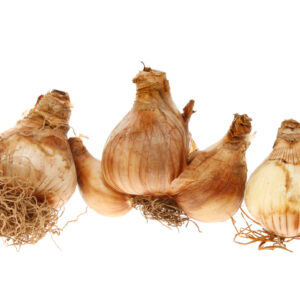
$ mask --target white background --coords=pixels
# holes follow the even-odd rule
[[[249,175],[270,152],[280,123],[287,118],[300,119],[300,1],[213,1],[111,1],[0,1],[0,72],[1,94],[0,126],[1,132],[13,126],[25,110],[32,108],[38,96],[54,88],[69,92],[74,107],[71,122],[77,134],[82,133],[89,136],[86,145],[92,154],[100,158],[105,141],[112,129],[130,109],[135,97],[135,87],[131,80],[142,67],[141,60],[151,67],[167,72],[174,101],[181,110],[190,98],[196,99],[196,111],[191,122],[191,131],[199,147],[203,149],[220,139],[228,129],[234,113],[247,113],[252,119],[257,135],[247,153]],[[59,250],[48,236],[36,245],[23,247],[20,252],[0,245],[0,299],[207,299],[296,299],[299,292],[300,241],[295,241],[289,246],[295,251],[291,254],[282,250],[258,252],[257,245],[242,246],[232,243],[234,231],[230,221],[216,224],[199,224],[203,232],[199,234],[193,226],[177,231],[168,229],[155,222],[146,222],[138,211],[132,211],[123,217],[112,219],[103,217],[90,210],[77,223],[69,225],[60,237],[55,237]],[[85,205],[77,191],[66,207],[66,213],[60,224],[84,211]]]

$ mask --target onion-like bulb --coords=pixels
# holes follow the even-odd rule
[[[83,198],[90,207],[98,213],[104,216],[114,217],[124,215],[129,211],[131,207],[126,195],[119,193],[108,186],[103,177],[101,169],[101,162],[88,153],[80,138],[70,138],[69,141],[76,167],[79,188]]]
[[[165,222],[170,225],[181,225],[187,218],[174,201],[167,196],[170,191],[171,183],[185,168],[188,163],[188,154],[193,145],[188,128],[189,120],[193,112],[194,101],[192,99],[186,106],[182,114],[178,110],[171,98],[169,85],[165,73],[148,68],[144,68],[133,80],[137,86],[137,95],[132,109],[111,133],[104,149],[101,163],[91,156],[84,147],[81,140],[77,138],[70,139],[70,145],[76,165],[79,186],[82,196],[89,206],[102,215],[111,216],[123,215],[132,207],[141,208],[145,216]]]
[[[191,154],[191,163],[172,184],[172,193],[175,200],[188,216],[203,222],[214,222],[223,221],[231,217],[239,208],[243,198],[247,175],[247,167],[245,157],[245,152],[249,145],[249,134],[251,130],[251,119],[246,115],[241,115],[235,114],[232,124],[229,131],[221,141],[204,151],[198,151]]]
[[[245,194],[245,201],[247,208],[253,217],[270,233],[279,237],[294,237],[300,235],[300,124],[294,120],[287,120],[282,122],[280,129],[279,127],[277,138],[274,145],[273,150],[269,156],[254,172],[251,176],[247,184]]]
[[[63,92],[55,90],[39,97],[35,106],[30,112],[11,129],[0,135],[0,236],[4,237],[9,244],[18,245],[29,243],[34,244],[48,232],[57,232],[56,222],[58,218],[58,210],[72,195],[76,186],[76,172],[72,156],[67,139],[67,133],[69,129],[68,121],[71,113],[69,95]]]
[[[171,182],[183,171],[187,164],[187,157],[190,145],[190,137],[188,131],[188,122],[191,115],[194,102],[190,101],[186,107],[183,114],[180,113],[172,100],[168,81],[164,72],[154,70],[146,68],[133,79],[137,86],[137,90],[136,99],[131,110],[116,127],[110,135],[104,149],[102,159],[102,170],[103,176],[107,184],[115,190],[121,193],[132,195],[163,195],[169,192]]]

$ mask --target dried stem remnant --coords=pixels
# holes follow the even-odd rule
[[[168,227],[174,227],[178,228],[185,224],[188,225],[189,222],[193,222],[196,226],[200,232],[198,225],[189,217],[185,213],[177,204],[174,200],[168,197],[152,197],[132,196],[131,201],[131,205],[135,208],[140,210],[146,219],[155,220],[160,222]]]
[[[25,244],[34,244],[37,242],[49,232],[53,234],[59,234],[61,230],[57,226],[56,224],[59,217],[59,210],[52,207],[43,199],[42,201],[35,196],[36,190],[32,183],[29,182],[16,177],[0,177],[0,236],[5,238],[5,244],[16,246],[21,246]]]
[[[234,242],[241,245],[247,245],[252,244],[257,242],[259,243],[258,250],[269,250],[282,249],[287,251],[292,252],[291,250],[287,248],[286,244],[291,241],[295,239],[300,239],[300,237],[290,237],[292,238],[281,237],[263,228],[256,230],[252,228],[253,225],[257,225],[261,227],[261,225],[253,219],[241,208],[241,214],[245,222],[246,226],[239,229],[237,228],[235,220],[231,218],[233,225],[236,231],[234,238]],[[245,240],[246,241],[239,241],[238,238]]]

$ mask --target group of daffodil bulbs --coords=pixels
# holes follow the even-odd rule
[[[247,170],[245,154],[249,144],[249,136],[251,129],[251,119],[246,115],[234,115],[234,119],[227,133],[218,143],[203,151],[197,149],[189,131],[189,121],[193,112],[194,100],[189,101],[181,113],[172,100],[169,83],[164,72],[145,67],[133,80],[137,87],[136,98],[130,111],[113,130],[108,139],[104,148],[101,162],[91,156],[83,144],[81,138],[71,138],[69,141],[76,167],[79,186],[81,193],[87,204],[101,215],[110,216],[118,216],[126,214],[132,207],[139,208],[147,218],[157,220],[171,226],[180,226],[190,219],[205,222],[213,222],[224,221],[233,216],[240,206],[243,198],[247,175]]]
[[[101,161],[93,157],[88,151],[79,137],[67,138],[71,108],[69,96],[66,92],[55,90],[39,97],[34,108],[11,129],[0,135],[0,234],[8,244],[19,246],[30,243],[34,244],[48,233],[57,233],[61,230],[57,224],[61,207],[70,199],[78,183],[81,194],[87,205],[101,215],[113,217],[125,215],[132,208],[139,208],[147,219],[157,220],[169,226],[178,227],[189,221],[212,222],[220,222],[230,219],[239,209],[244,198],[249,211],[258,224],[264,228],[254,232],[249,226],[238,233],[240,237],[248,237],[252,234],[259,235],[264,230],[264,238],[280,243],[286,238],[296,237],[299,233],[300,195],[300,153],[298,156],[298,146],[300,138],[300,124],[293,120],[284,121],[278,133],[273,152],[253,174],[246,186],[247,176],[246,151],[250,145],[251,119],[245,114],[235,114],[232,122],[223,138],[205,150],[198,150],[189,130],[189,122],[193,112],[194,101],[190,100],[181,112],[172,100],[169,83],[164,72],[145,67],[133,80],[136,85],[136,98],[130,111],[112,131],[103,150]],[[258,239],[262,244],[267,240]]]

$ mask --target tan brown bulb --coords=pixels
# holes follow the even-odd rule
[[[179,112],[171,97],[169,83],[164,72],[145,68],[132,80],[137,86],[136,100],[131,110],[116,127],[110,135],[104,149],[102,159],[102,170],[103,176],[107,184],[115,190],[121,193],[132,195],[163,195],[169,192],[170,188],[170,183],[183,171],[187,164],[187,155],[189,151],[190,143],[190,138],[188,130],[188,123],[193,110],[194,101],[190,101],[186,107],[183,114]]]
[[[257,168],[251,176],[247,184],[245,194],[245,202],[250,213],[266,230],[280,237],[294,237],[300,234],[300,124],[294,120],[285,120],[280,126],[273,150],[266,160]]]
[[[68,125],[71,112],[70,107],[70,100],[68,94],[57,90],[56,90],[39,97],[35,106],[24,118],[17,123],[15,127],[1,134],[0,139],[0,209],[1,213],[0,222],[1,226],[0,235],[12,244],[19,245],[27,243],[35,243],[49,231],[53,233],[56,229],[56,223],[58,216],[58,209],[70,198],[74,191],[77,183],[75,166],[67,139]]]
[[[233,216],[240,206],[243,198],[247,175],[247,168],[245,156],[245,152],[249,145],[249,134],[251,130],[251,119],[246,115],[240,115],[236,114],[229,131],[221,141],[204,151],[198,151],[191,154],[191,162],[178,178],[173,181],[172,186],[172,193],[175,200],[188,216],[202,222],[214,222],[223,221]]]
[[[101,162],[88,153],[80,138],[70,138],[69,141],[76,166],[77,172],[78,183],[82,197],[91,208],[101,215],[113,217],[124,215],[131,209],[131,207],[126,195],[119,193],[108,186],[103,177],[101,167]]]

